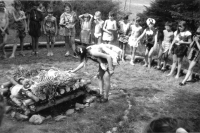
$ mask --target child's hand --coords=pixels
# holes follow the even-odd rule
[[[198,39],[199,41],[199,37],[195,36],[194,39],[197,43]]]
[[[171,49],[169,49],[168,54],[169,56],[171,53]]]

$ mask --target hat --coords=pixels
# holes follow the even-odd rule
[[[98,12],[95,12],[94,19],[96,19],[96,18],[101,16],[101,12],[100,11],[96,11]]]
[[[155,19],[151,18],[148,18],[146,22],[148,24],[146,25],[155,24],[156,23]]]

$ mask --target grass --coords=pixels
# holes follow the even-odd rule
[[[161,116],[170,116],[178,119],[181,127],[187,128],[191,131],[200,132],[200,112],[199,114],[200,106],[200,97],[199,82],[187,84],[187,85],[181,88],[178,84],[183,78],[176,80],[172,77],[166,77],[168,72],[164,73],[156,70],[143,67],[142,68],[140,62],[134,66],[129,65],[129,62],[127,61],[116,68],[115,72],[111,80],[112,85],[110,98],[114,95],[116,96],[107,103],[105,104],[94,104],[90,107],[67,117],[66,119],[60,122],[56,122],[53,120],[47,120],[41,125],[32,125],[27,122],[17,122],[8,115],[5,117],[0,132],[5,133],[82,133],[101,133],[110,130],[114,127],[118,127],[118,133],[141,133],[148,122],[154,118]],[[30,56],[31,51],[25,51],[26,57],[20,57],[18,55],[16,59],[4,60],[0,60],[0,84],[6,81],[4,76],[12,71],[21,64],[21,66],[38,67],[49,67],[51,66],[66,70],[75,67],[79,64],[79,60],[71,57],[64,57],[65,49],[61,47],[54,49],[55,56],[51,57],[46,57],[46,49],[40,49],[38,57]],[[125,89],[130,96],[130,100],[133,106],[130,112],[128,121],[123,126],[119,127],[118,124],[122,118],[124,110],[127,109],[126,97],[118,90]],[[85,77],[83,78],[90,78],[96,75],[97,71],[97,65],[91,61],[88,61],[87,67],[79,72],[77,72]],[[96,79],[92,79],[92,84],[97,85]],[[85,71],[89,72],[89,76],[84,74]]]

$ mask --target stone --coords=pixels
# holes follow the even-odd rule
[[[12,112],[11,115],[12,118],[16,118],[16,119],[21,121],[29,119],[28,118],[28,116],[20,114],[21,113],[16,112]]]
[[[52,118],[52,116],[50,115],[46,117],[45,120],[48,120]]]
[[[117,132],[117,127],[113,127],[112,130],[113,132]]]
[[[76,111],[74,109],[70,109],[66,111],[66,115],[70,115],[74,113]]]
[[[84,101],[85,103],[89,103],[93,102],[96,98],[96,96],[88,96],[90,97],[86,97],[86,99]]]
[[[189,133],[183,128],[178,128],[176,131],[176,133]]]
[[[29,120],[30,123],[40,125],[38,124],[42,124],[45,119],[46,118],[40,115],[32,115],[30,119]]]
[[[78,110],[85,108],[85,105],[78,103],[75,104],[75,109]]]
[[[6,106],[5,109],[5,113],[8,114],[12,109],[12,107],[10,106]]]
[[[66,118],[66,116],[64,115],[60,115],[56,117],[55,116],[55,121],[60,121]]]

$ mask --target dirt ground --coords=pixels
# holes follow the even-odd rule
[[[90,107],[75,113],[62,121],[56,122],[52,119],[44,121],[43,125],[33,125],[26,121],[17,121],[11,118],[10,115],[5,115],[2,126],[0,129],[0,133],[104,133],[110,130],[114,127],[118,127],[118,133],[142,133],[146,124],[153,119],[162,116],[170,116],[178,119],[181,127],[187,128],[191,131],[200,132],[200,87],[199,82],[189,83],[185,87],[181,87],[177,84],[183,79],[183,76],[177,80],[173,77],[168,77],[166,76],[168,72],[164,72],[158,71],[152,68],[150,69],[141,66],[143,65],[138,62],[135,66],[131,66],[128,61],[127,61],[116,68],[111,80],[112,84],[110,99],[108,103],[103,104],[95,103]],[[0,84],[7,80],[3,77],[20,65],[32,67],[41,66],[47,67],[52,66],[67,70],[73,68],[79,64],[79,60],[72,57],[64,57],[65,49],[60,47],[55,49],[53,57],[46,57],[47,49],[40,49],[38,57],[30,56],[31,51],[26,51],[26,57],[17,57],[16,59],[12,59],[0,61]],[[97,66],[98,65],[89,60],[86,69],[82,69],[79,73],[88,78],[91,78],[93,83],[97,85],[97,80],[93,78],[97,72]],[[123,114],[128,105],[126,101],[126,96],[120,92],[123,88],[130,96],[131,105],[133,105],[128,116],[128,121],[123,126],[119,126],[119,121],[122,120]],[[84,74],[85,71],[90,74]]]

